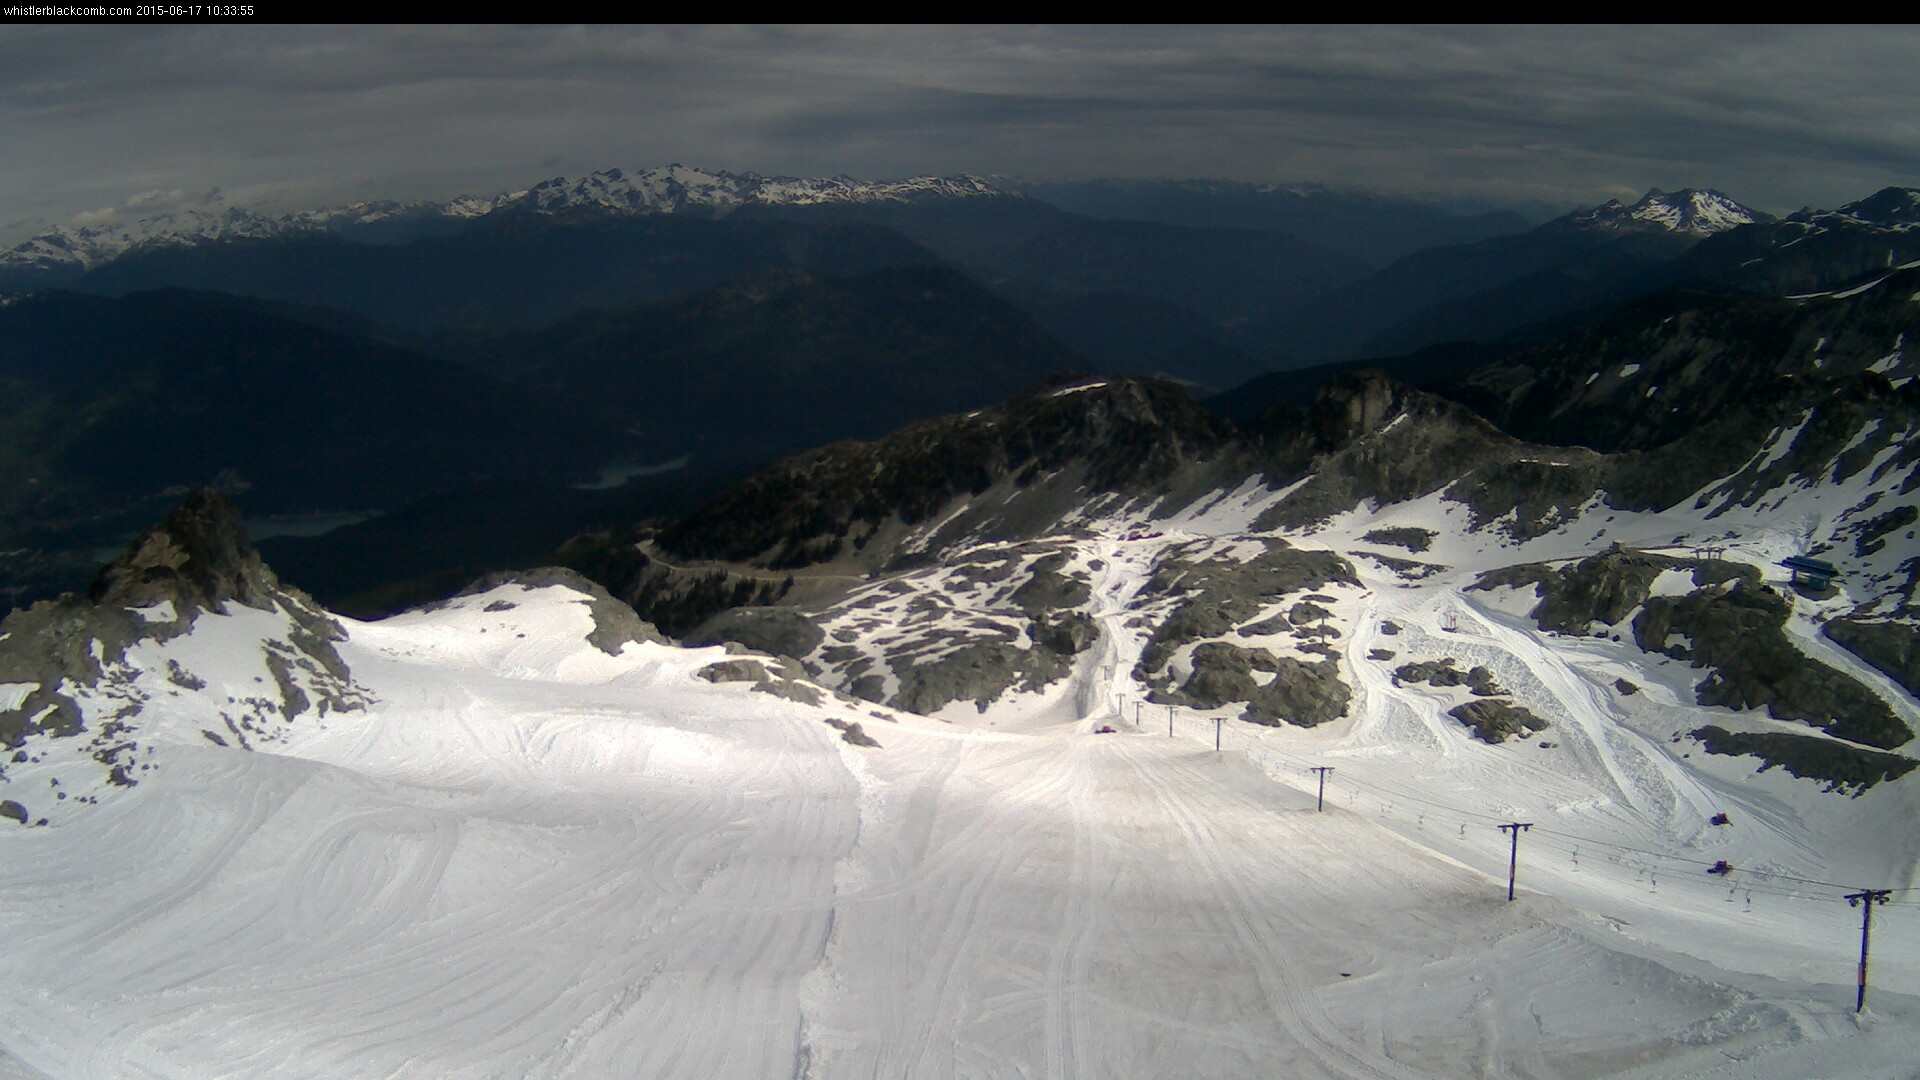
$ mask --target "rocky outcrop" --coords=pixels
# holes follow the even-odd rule
[[[703,624],[694,640],[723,639],[801,659],[820,681],[855,697],[911,712],[930,713],[962,700],[983,709],[1009,692],[1037,692],[1065,677],[1100,634],[1086,607],[1091,597],[1090,568],[1075,545],[1060,541],[979,543],[923,565],[867,580],[830,602],[809,608],[783,606],[729,610]]]
[[[12,613],[0,626],[0,682],[35,686],[14,709],[0,710],[0,745],[18,747],[29,735],[74,736],[86,726],[73,689],[130,682],[123,658],[128,647],[140,640],[164,640],[186,632],[201,611],[221,611],[230,603],[286,612],[289,637],[267,659],[283,694],[278,708],[289,717],[316,706],[321,710],[359,708],[365,701],[332,643],[345,637],[341,626],[302,593],[280,584],[247,540],[240,516],[228,500],[213,491],[200,491],[134,541],[123,555],[103,570],[86,597],[71,594]],[[138,712],[138,702],[130,699],[116,711],[123,722]],[[309,672],[313,695],[296,687],[295,671]],[[191,673],[180,672],[175,681],[193,680]]]
[[[860,722],[850,722],[829,718],[826,722],[840,731],[843,741],[855,746],[866,748],[878,748],[882,745],[864,730]]]
[[[1477,737],[1488,744],[1498,744],[1513,736],[1528,736],[1546,729],[1547,722],[1523,707],[1505,699],[1482,699],[1464,703],[1450,710],[1448,714],[1473,730]]]
[[[1538,586],[1539,602],[1528,615],[1543,629],[1585,636],[1598,624],[1617,625],[1648,601],[1654,581],[1666,570],[1688,570],[1697,586],[1713,585],[1737,578],[1759,587],[1759,574],[1750,567],[1726,561],[1678,558],[1617,546],[1563,568],[1542,564],[1519,565],[1485,573],[1469,589]]]
[[[1338,676],[1339,665],[1322,639],[1340,632],[1326,621],[1331,597],[1308,591],[1336,584],[1358,584],[1350,563],[1333,552],[1300,550],[1277,539],[1267,539],[1261,551],[1250,558],[1224,553],[1204,558],[1178,556],[1164,560],[1136,598],[1135,605],[1150,613],[1165,610],[1144,649],[1133,676],[1149,689],[1152,700],[1212,709],[1242,702],[1244,719],[1258,723],[1316,725],[1348,714],[1352,691]],[[1242,642],[1284,634],[1296,644],[1292,655]],[[1171,665],[1185,651],[1184,678]]]
[[[1339,376],[1328,381],[1289,453],[1276,455],[1306,481],[1257,519],[1256,528],[1309,527],[1365,502],[1391,504],[1443,491],[1445,499],[1469,507],[1471,528],[1495,528],[1518,540],[1539,536],[1561,526],[1593,499],[1604,483],[1606,460],[1591,451],[1530,446],[1510,437],[1460,405],[1395,383],[1377,370]],[[1268,476],[1277,482],[1283,477],[1270,466]]]
[[[1635,302],[1552,343],[1518,353],[1499,363],[1442,381],[1441,390],[1520,438],[1549,445],[1580,445],[1604,451],[1653,450],[1684,438],[1710,420],[1735,419],[1734,428],[1717,432],[1719,440],[1740,443],[1743,458],[1776,426],[1767,405],[1774,399],[1799,396],[1796,387],[1863,374],[1890,354],[1899,356],[1901,340],[1920,340],[1920,312],[1907,299],[1920,285],[1920,269],[1894,272],[1881,286],[1843,296],[1808,298],[1667,293]],[[1912,375],[1910,359],[1898,372]]]
[[[1178,697],[1194,707],[1212,709],[1243,701],[1242,719],[1266,725],[1291,724],[1309,728],[1347,715],[1352,695],[1351,690],[1338,676],[1338,661],[1330,657],[1314,663],[1222,642],[1206,642],[1193,649],[1191,676],[1179,688]],[[1255,672],[1272,675],[1263,682]]]
[[[1548,727],[1548,721],[1503,695],[1508,694],[1488,668],[1478,665],[1462,672],[1452,657],[1436,660],[1405,663],[1394,671],[1395,685],[1414,683],[1443,688],[1459,687],[1465,689],[1476,699],[1454,706],[1447,713],[1470,728],[1484,742],[1496,745],[1510,737],[1530,735]]]
[[[504,585],[515,584],[531,588],[562,587],[587,595],[594,628],[587,637],[590,644],[610,655],[618,655],[627,643],[667,644],[667,639],[651,624],[642,619],[632,607],[610,594],[607,589],[576,571],[562,567],[542,567],[528,570],[488,574],[461,591],[458,596],[479,595]]]
[[[0,744],[14,750],[14,765],[43,759],[37,739],[75,739],[112,785],[131,786],[150,764],[140,733],[142,708],[154,693],[204,690],[206,681],[174,660],[151,678],[127,660],[127,652],[141,642],[165,642],[187,632],[203,614],[229,612],[237,605],[278,615],[280,633],[260,641],[260,659],[273,691],[229,697],[220,713],[228,734],[209,736],[225,745],[227,736],[243,747],[282,736],[287,724],[304,715],[358,710],[371,701],[333,645],[346,636],[342,627],[306,595],[279,582],[248,541],[239,513],[222,495],[201,490],[135,540],[125,553],[101,573],[87,595],[71,594],[11,613],[0,625],[0,683],[22,688],[0,710]]]
[[[1371,530],[1360,537],[1363,542],[1402,547],[1414,553],[1421,553],[1427,551],[1439,533],[1431,529],[1412,527],[1390,527]]]
[[[1695,690],[1699,704],[1766,710],[1772,717],[1801,721],[1824,729],[1836,737],[1880,748],[1894,748],[1910,741],[1914,735],[1879,696],[1855,679],[1804,654],[1791,641],[1783,630],[1791,608],[1786,600],[1769,589],[1736,579],[1728,586],[1700,589],[1683,596],[1651,597],[1633,623],[1635,639],[1643,650],[1670,654],[1711,671]],[[1667,645],[1674,635],[1685,637],[1685,644]]]
[[[1037,618],[1059,610],[1084,607],[1091,596],[1090,584],[1083,579],[1067,577],[1059,571],[1068,562],[1068,554],[1063,551],[1043,556],[1030,566],[1028,580],[1012,593],[1011,598],[1014,604],[1029,615]]]
[[[1914,735],[1878,695],[1854,678],[1803,653],[1784,631],[1792,609],[1789,601],[1765,585],[1754,567],[1725,560],[1676,558],[1617,546],[1566,568],[1530,563],[1484,574],[1471,588],[1535,585],[1540,599],[1529,615],[1545,630],[1583,635],[1631,619],[1632,639],[1640,649],[1710,670],[1694,691],[1699,704],[1766,710],[1772,717],[1809,723],[1843,739],[1883,748],[1902,746]],[[1653,595],[1653,582],[1667,570],[1688,571],[1693,588],[1680,595]]]
[[[1046,649],[1063,656],[1071,656],[1081,653],[1098,639],[1099,631],[1092,619],[1083,612],[1071,611],[1059,615],[1047,621],[1037,621],[1029,628],[1029,635],[1038,647]]]
[[[970,640],[957,647],[928,656],[903,655],[893,657],[890,664],[900,687],[890,704],[897,709],[928,715],[956,701],[972,701],[982,713],[1008,690],[1038,691],[1069,673],[1071,666],[1066,657],[1048,648],[1022,648],[1011,640]]]
[[[146,607],[166,600],[185,608],[216,609],[230,599],[256,608],[268,604],[277,585],[245,534],[244,523],[230,501],[215,491],[203,489],[192,494],[163,521],[136,538],[126,553],[102,571],[88,593],[96,605],[116,607]]]
[[[1295,593],[1335,583],[1359,584],[1351,564],[1333,551],[1301,550],[1277,539],[1267,539],[1263,552],[1245,561],[1226,556],[1197,560],[1175,557],[1163,561],[1136,598],[1136,605],[1147,605],[1160,598],[1177,598],[1177,603],[1151,636],[1136,669],[1136,678],[1150,683],[1178,648],[1187,643],[1225,636],[1262,614],[1266,608]],[[1309,605],[1298,622],[1288,615],[1285,629],[1291,631],[1301,622],[1317,621],[1320,609]]]
[[[1027,524],[1026,535],[1053,525],[1091,491],[1158,495],[1180,471],[1223,455],[1232,443],[1232,426],[1204,411],[1174,385],[1148,379],[1108,379],[1089,386],[1041,389],[979,412],[921,422],[870,443],[842,442],[782,461],[749,478],[659,534],[659,548],[677,560],[723,560],[774,569],[798,568],[845,556],[885,521],[918,526],[955,500],[1004,486],[1012,495],[1056,473],[1072,471],[1087,491]],[[1010,510],[997,535],[1022,535],[1010,520],[1022,516]]]
[[[754,691],[813,706],[822,705],[829,693],[807,680],[808,671],[796,661],[781,657],[741,657],[709,664],[695,673],[698,677],[713,683],[750,682]]]
[[[651,529],[634,528],[595,533],[573,539],[560,550],[559,558],[633,609],[645,623],[677,638],[696,641],[713,638],[702,626],[707,620],[730,610],[774,604],[786,596],[794,583],[790,575],[769,574],[765,570],[717,565],[681,566],[650,555],[642,547],[652,535]]]
[[[1895,681],[1912,695],[1920,698],[1920,629],[1911,622],[1863,617],[1844,617],[1831,620],[1822,628],[1825,635]]]
[[[1761,759],[1760,773],[1779,766],[1795,777],[1824,782],[1828,791],[1847,791],[1856,797],[1880,782],[1896,780],[1912,771],[1920,762],[1897,754],[1874,751],[1814,736],[1772,732],[1731,732],[1714,724],[1692,730],[1691,737],[1700,741],[1707,753],[1723,755],[1750,755]]]
[[[1491,697],[1506,694],[1488,668],[1477,665],[1465,672],[1460,671],[1451,657],[1434,661],[1420,661],[1404,664],[1393,672],[1395,679],[1400,682],[1424,683],[1438,687],[1465,686],[1474,696]]]
[[[684,637],[688,645],[699,645],[734,642],[764,653],[798,659],[806,658],[825,641],[825,633],[812,618],[792,608],[776,607],[745,607],[723,611],[701,624]]]

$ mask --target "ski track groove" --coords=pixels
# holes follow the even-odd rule
[[[1046,1020],[1048,1035],[1046,1074],[1049,1080],[1082,1080],[1095,1074],[1087,1057],[1094,1044],[1091,1031],[1092,1019],[1084,997],[1088,982],[1089,948],[1098,911],[1094,880],[1097,846],[1093,831],[1097,815],[1093,802],[1093,789],[1096,779],[1083,761],[1088,749],[1070,741],[1065,763],[1074,778],[1068,792],[1067,818],[1075,834],[1060,933],[1056,937],[1049,963]]]
[[[1294,1043],[1311,1053],[1329,1076],[1367,1080],[1419,1080],[1417,1075],[1355,1044],[1339,1031],[1320,1007],[1312,987],[1283,955],[1285,944],[1276,934],[1260,932],[1260,907],[1219,850],[1211,829],[1185,804],[1185,797],[1159,770],[1145,766],[1136,754],[1125,757],[1137,777],[1158,795],[1158,801],[1176,825],[1195,861],[1197,870],[1222,902],[1227,923],[1254,965],[1256,976],[1273,1016]]]
[[[914,1003],[904,1018],[917,1034],[913,1047],[899,1064],[903,1076],[924,1075],[923,1069],[935,1056],[935,1046],[952,1046],[958,1039],[959,1018],[965,1014],[960,975],[962,961],[975,954],[983,920],[979,917],[991,889],[1004,883],[1027,856],[1026,841],[1047,824],[1039,814],[1028,813],[1010,830],[995,831],[997,815],[978,813],[953,842],[942,843],[954,856],[943,869],[966,871],[954,903],[935,924],[944,927],[924,968],[930,977],[915,980],[908,997]],[[1031,780],[1014,794],[1020,800],[1049,801],[1066,788],[1071,779],[1055,770],[1035,769]],[[947,882],[924,873],[915,873],[910,885],[854,898],[859,901],[901,898],[910,891],[917,896],[945,895]],[[984,844],[994,852],[984,865],[963,857]],[[872,1075],[883,1075],[880,1061],[873,1062]]]

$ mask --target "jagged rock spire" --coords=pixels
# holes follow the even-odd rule
[[[227,498],[209,488],[194,492],[161,522],[136,538],[125,553],[103,570],[88,592],[92,600],[101,605],[144,607],[170,598],[182,607],[217,608],[229,599],[251,606],[264,606],[276,582],[246,535],[242,516]]]

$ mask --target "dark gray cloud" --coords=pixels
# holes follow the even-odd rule
[[[670,163],[769,173],[886,176],[962,171],[1038,177],[1205,177],[1356,184],[1387,190],[1579,205],[1659,187],[1712,186],[1769,210],[1841,203],[1891,183],[1920,183],[1919,31],[1906,27],[1168,27],[154,28],[11,26],[0,34],[0,232],[145,201],[149,208],[201,199],[217,188],[234,204],[297,207],[367,198],[488,194],[554,175]]]

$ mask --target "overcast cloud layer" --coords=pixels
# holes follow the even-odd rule
[[[1773,212],[1843,203],[1890,184],[1920,184],[1920,32],[1908,27],[1674,28],[973,28],[124,28],[14,24],[0,26],[0,238],[12,243],[43,225],[206,201],[281,210],[377,199],[488,195],[556,176],[671,163],[771,174],[882,177],[965,172],[1039,178],[1143,177],[1302,181],[1570,206],[1636,196],[1649,187],[1708,186]]]

